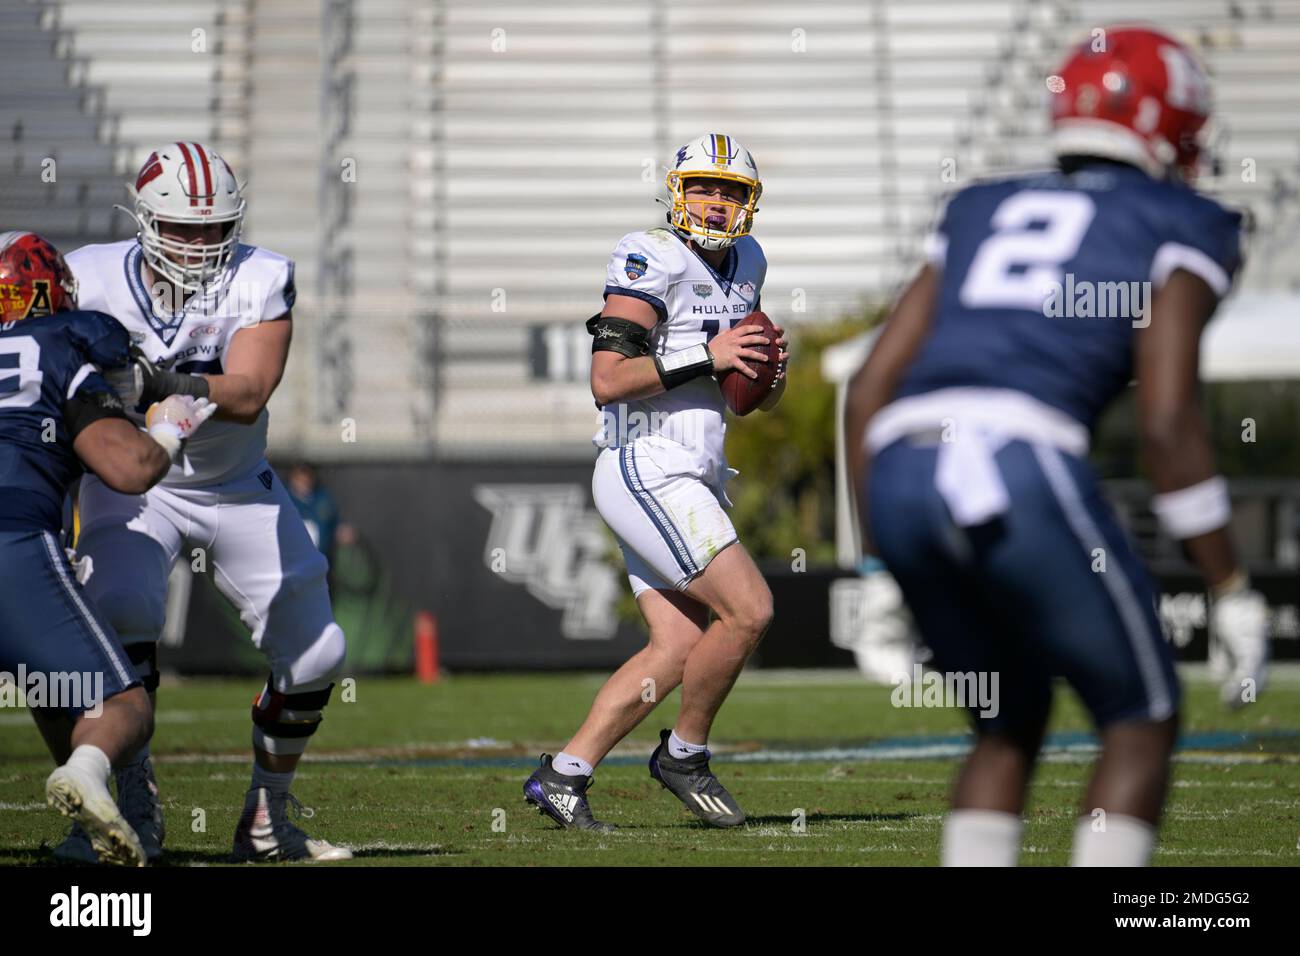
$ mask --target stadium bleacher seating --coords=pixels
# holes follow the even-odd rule
[[[317,456],[581,456],[596,419],[585,381],[583,319],[598,307],[605,259],[620,234],[658,223],[662,166],[679,143],[719,126],[748,144],[759,161],[767,192],[755,228],[771,262],[763,306],[779,323],[833,318],[891,294],[909,273],[944,192],[987,171],[1045,164],[1045,80],[1068,44],[1131,14],[1124,0],[824,0],[806,5],[766,0],[609,5],[596,2],[483,3],[472,0],[180,0],[163,5],[115,0],[23,0],[2,12],[0,78],[9,94],[0,99],[0,221],[42,230],[66,246],[128,233],[126,217],[108,218],[125,179],[154,143],[179,137],[212,140],[249,182],[248,238],[296,258],[302,317],[289,373],[272,405],[274,444]],[[1300,55],[1300,4],[1261,0],[1150,0],[1143,12],[1196,45],[1215,76],[1221,168],[1206,188],[1251,212],[1257,228],[1244,286],[1300,289],[1300,117],[1290,107]],[[40,163],[51,156],[58,162],[58,183],[39,184]],[[344,418],[356,420],[356,445],[339,442]]]

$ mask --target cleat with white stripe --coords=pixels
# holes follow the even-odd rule
[[[353,852],[345,847],[337,847],[323,840],[311,838],[288,819],[287,804],[292,804],[299,817],[310,818],[315,812],[305,807],[292,794],[275,793],[266,788],[253,788],[247,791],[244,807],[234,836],[233,857],[238,862],[276,862],[306,860],[329,862],[353,859]]]
[[[120,812],[105,783],[80,770],[65,765],[57,768],[46,781],[47,804],[79,824],[87,837],[98,862],[110,864],[132,866],[146,866],[145,852],[136,834]]]
[[[706,751],[684,759],[675,758],[670,754],[668,744],[671,731],[664,729],[660,735],[661,741],[649,759],[650,774],[678,798],[697,817],[712,826],[725,828],[739,826],[745,822],[745,813],[717,779],[709,767],[710,752]]]
[[[526,781],[523,788],[526,802],[536,807],[542,815],[547,816],[566,829],[582,829],[600,832],[610,832],[616,829],[615,825],[595,820],[585,795],[594,782],[594,778],[582,775],[563,775],[553,768],[551,755],[542,753],[539,766]]]

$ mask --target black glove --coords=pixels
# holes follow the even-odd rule
[[[131,364],[138,373],[140,391],[139,404],[146,407],[171,395],[186,395],[198,398],[207,398],[210,394],[209,382],[201,376],[160,369],[148,360],[136,346],[131,346]]]

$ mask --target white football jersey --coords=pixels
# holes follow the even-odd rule
[[[154,306],[141,270],[143,251],[135,239],[113,243],[84,246],[65,257],[79,284],[79,307],[102,311],[116,318],[129,331],[132,341],[153,364],[175,372],[222,374],[224,358],[235,332],[288,314],[295,299],[294,262],[278,254],[251,245],[239,244],[228,277],[215,292],[193,296],[176,316]],[[265,456],[268,416],[265,407],[252,425],[211,419],[188,440],[182,455],[160,483],[176,487],[198,487],[239,479],[258,466]],[[144,416],[129,408],[132,419],[142,424]]]
[[[605,295],[626,295],[648,302],[660,317],[649,338],[654,354],[662,355],[709,341],[716,333],[743,324],[745,318],[758,308],[766,272],[766,261],[758,242],[748,235],[734,242],[720,270],[716,270],[675,233],[664,227],[624,235],[612,253],[607,272]],[[702,479],[720,485],[726,481],[726,468],[723,444],[725,429],[725,403],[716,379],[704,375],[647,399],[625,401],[602,408],[602,427],[593,440],[598,447],[618,447],[646,434],[662,447],[667,440],[673,453],[685,448],[684,466]]]

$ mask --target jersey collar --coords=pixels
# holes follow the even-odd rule
[[[738,261],[738,254],[734,244],[728,248],[728,255],[724,261],[722,273],[715,269],[709,261],[703,257],[695,247],[678,233],[674,231],[673,235],[685,244],[687,249],[694,254],[709,271],[722,288],[724,295],[729,296],[737,267]]]
[[[142,273],[142,247],[137,243],[128,250],[124,259],[124,268],[126,281],[141,315],[165,345],[169,346],[183,323],[185,316],[184,309],[174,314],[167,320],[161,319],[156,313],[153,301],[144,283]]]

